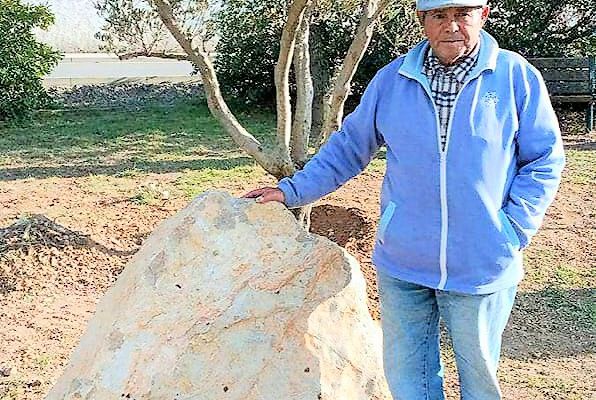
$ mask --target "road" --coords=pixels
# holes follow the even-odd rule
[[[51,73],[44,78],[44,86],[69,86],[77,84],[102,83],[120,80],[153,81],[180,81],[197,79],[191,74],[193,70],[191,62],[153,58],[141,57],[124,61],[119,60],[115,55],[96,53],[73,53],[65,54],[63,59]]]

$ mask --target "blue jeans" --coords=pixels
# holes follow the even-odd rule
[[[516,292],[516,286],[487,295],[472,295],[438,290],[403,281],[377,271],[383,338],[385,374],[394,400],[443,400],[443,372],[439,348],[439,318],[443,319],[448,329],[452,342],[459,374],[461,395],[461,400],[493,400],[502,399],[496,374],[501,349],[502,335],[511,312]]]

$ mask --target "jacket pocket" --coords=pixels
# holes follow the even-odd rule
[[[498,213],[503,229],[504,234],[508,240],[514,247],[518,251],[521,247],[521,243],[519,238],[511,222],[504,211],[501,209]]]
[[[380,220],[377,234],[377,238],[380,243],[383,244],[385,240],[385,235],[389,224],[393,216],[396,207],[394,203],[390,201],[387,206],[383,212]]]

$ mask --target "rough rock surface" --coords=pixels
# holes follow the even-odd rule
[[[356,261],[338,246],[324,238],[306,233],[297,225],[292,215],[279,204],[257,205],[253,200],[235,199],[225,193],[211,192],[198,197],[186,208],[160,225],[148,239],[98,305],[97,311],[64,373],[50,392],[46,399],[243,399],[304,399],[351,400],[391,399],[382,372],[380,330],[369,315],[366,304],[365,282]]]

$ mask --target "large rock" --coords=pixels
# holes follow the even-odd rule
[[[69,364],[46,399],[235,399],[307,400],[391,399],[382,371],[380,330],[369,315],[366,304],[365,281],[356,261],[338,246],[324,238],[304,232],[281,204],[260,205],[251,200],[233,198],[225,193],[211,192],[198,197],[190,205],[156,229],[102,300]]]

